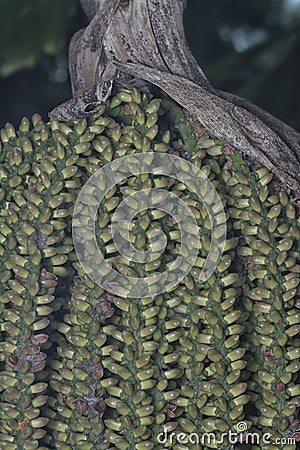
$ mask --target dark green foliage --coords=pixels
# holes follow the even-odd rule
[[[39,58],[44,54],[55,54],[62,49],[65,43],[65,38],[66,28],[68,27],[70,18],[76,10],[76,4],[75,0],[68,0],[63,2],[59,0],[29,0],[25,1],[13,0],[8,1],[2,0],[0,2],[1,17],[0,38],[1,53],[0,62],[0,76],[7,76],[25,67],[33,67]]]

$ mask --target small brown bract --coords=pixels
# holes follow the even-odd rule
[[[88,414],[90,410],[89,406],[86,401],[87,400],[80,399],[76,399],[74,402],[74,404],[75,408],[82,412],[85,416],[86,415]]]
[[[88,415],[92,410],[99,414],[101,419],[106,409],[106,404],[104,398],[106,395],[105,389],[101,387],[93,388],[92,394],[81,398],[77,398],[73,403],[75,408],[81,411],[84,415]]]
[[[113,316],[115,310],[114,309],[109,301],[103,297],[101,297],[97,303],[96,306],[96,313],[100,318],[100,319],[104,320]]]
[[[281,382],[277,382],[276,385],[276,390],[279,395],[283,395],[285,392],[285,385]]]
[[[25,418],[25,419],[19,422],[18,423],[19,428],[22,430],[30,424],[30,422],[28,418]]]
[[[177,406],[173,404],[167,403],[164,408],[164,412],[165,410],[167,420],[171,420],[172,418],[176,417],[176,415],[175,411],[177,408]]]
[[[19,356],[16,355],[16,353],[9,355],[8,360],[10,364],[14,365],[18,368],[25,368],[28,364],[28,366],[33,373],[41,371],[45,366],[47,355],[46,353],[40,351],[40,347],[37,345],[29,345],[23,349]]]

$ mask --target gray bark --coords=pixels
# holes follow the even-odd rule
[[[214,89],[190,52],[183,29],[183,12],[186,0],[80,0],[83,8],[90,22],[86,28],[77,32],[71,40],[69,54],[69,63],[73,95],[72,99],[54,109],[49,115],[62,120],[72,120],[92,115],[91,107],[105,101],[111,93],[113,84],[128,87],[136,86],[142,89],[149,89],[149,83],[158,86],[174,100],[199,119],[204,126],[227,144],[236,148],[270,169],[288,186],[298,195],[300,194],[300,133],[248,101],[231,94]]]

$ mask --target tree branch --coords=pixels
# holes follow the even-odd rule
[[[215,90],[211,85],[190,52],[184,33],[183,24],[183,12],[186,0],[87,0],[80,1],[90,21],[87,27],[75,34],[70,43],[70,71],[74,98],[53,110],[50,115],[63,120],[71,120],[92,115],[86,108],[106,100],[110,94],[113,82],[129,87],[133,85],[144,88],[150,83],[156,85],[196,117],[211,131],[226,143],[240,150],[267,167],[299,195],[300,193],[300,133],[251,103],[234,95]]]

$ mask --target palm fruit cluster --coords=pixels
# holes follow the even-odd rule
[[[247,160],[206,131],[199,122],[165,97],[157,98],[134,89],[119,91],[96,109],[92,118],[60,124],[55,118],[45,124],[39,115],[22,119],[18,131],[9,123],[1,130],[0,173],[1,184],[0,243],[0,331],[0,450],[12,450],[169,449],[215,449],[250,448],[255,450],[296,449],[299,438],[299,334],[300,324],[299,301],[299,241],[300,233],[299,202],[267,169]],[[205,173],[219,194],[226,213],[227,234],[224,253],[214,272],[206,282],[197,281],[211,246],[211,225],[209,215],[199,198],[182,183],[164,176],[145,174],[130,177],[112,188],[99,206],[96,222],[98,244],[107,262],[124,275],[143,277],[167,270],[180,251],[180,233],[177,221],[159,208],[142,211],[132,221],[129,232],[130,241],[138,250],[146,250],[152,230],[162,230],[169,240],[161,258],[143,264],[129,261],[118,253],[111,234],[111,216],[122,200],[138,190],[156,188],[168,190],[187,203],[200,229],[200,250],[193,268],[174,289],[159,295],[140,298],[122,298],[95,284],[83,270],[74,251],[72,237],[72,215],[76,199],[83,185],[99,168],[122,156],[149,152],[172,153],[191,162]],[[229,433],[235,433],[236,444]]]

